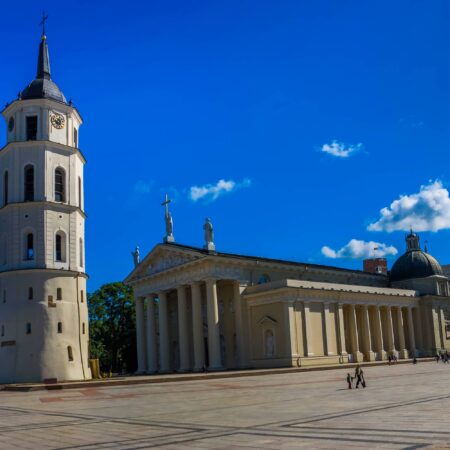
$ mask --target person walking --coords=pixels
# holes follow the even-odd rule
[[[352,389],[352,383],[353,379],[350,373],[348,373],[347,376],[346,380],[347,380],[348,385],[348,389]]]
[[[437,353],[435,357],[437,363],[439,363],[440,357],[438,353]]]

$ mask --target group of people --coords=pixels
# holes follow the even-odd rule
[[[442,354],[437,353],[435,357],[437,363],[439,363],[439,361],[442,361],[444,363],[450,363],[450,355],[448,351],[444,352],[446,353],[440,353]]]
[[[353,378],[349,372],[347,376],[348,389],[354,389],[352,388],[358,389],[360,384],[364,389],[366,386],[366,382],[364,376],[364,374],[362,369],[358,364],[355,368],[355,372]],[[354,387],[354,382],[356,379],[356,384]]]
[[[396,355],[395,354],[393,355],[389,355],[388,358],[388,362],[390,366],[391,364],[392,363],[397,363],[398,361],[398,359]]]

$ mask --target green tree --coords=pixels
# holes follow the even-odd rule
[[[124,372],[130,373],[136,371],[136,346],[135,313],[132,288],[121,282],[102,285],[97,291],[88,295],[88,306],[90,325],[90,358],[99,358],[101,371]]]

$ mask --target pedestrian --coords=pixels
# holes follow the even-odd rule
[[[348,385],[348,389],[352,389],[352,383],[353,379],[350,374],[349,372],[347,375],[346,381],[347,380]]]
[[[360,383],[364,389],[365,387],[365,383],[364,378],[363,371],[360,367],[359,370],[356,375],[357,379],[356,387],[354,388],[358,389],[359,385]]]
[[[391,365],[392,359],[391,355],[389,355],[388,360],[388,364]]]
[[[417,358],[414,356],[413,360],[413,364],[417,364]]]
[[[449,363],[449,358],[448,353],[445,353],[444,357],[444,361],[445,363]]]
[[[439,363],[440,357],[438,353],[437,353],[435,357],[437,363]]]

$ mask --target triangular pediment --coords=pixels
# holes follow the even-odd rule
[[[276,324],[278,323],[277,320],[267,315],[265,315],[258,321],[258,325]]]
[[[169,244],[161,244],[156,246],[130,274],[125,281],[132,281],[151,275],[157,274],[194,261],[206,257],[203,253]]]

